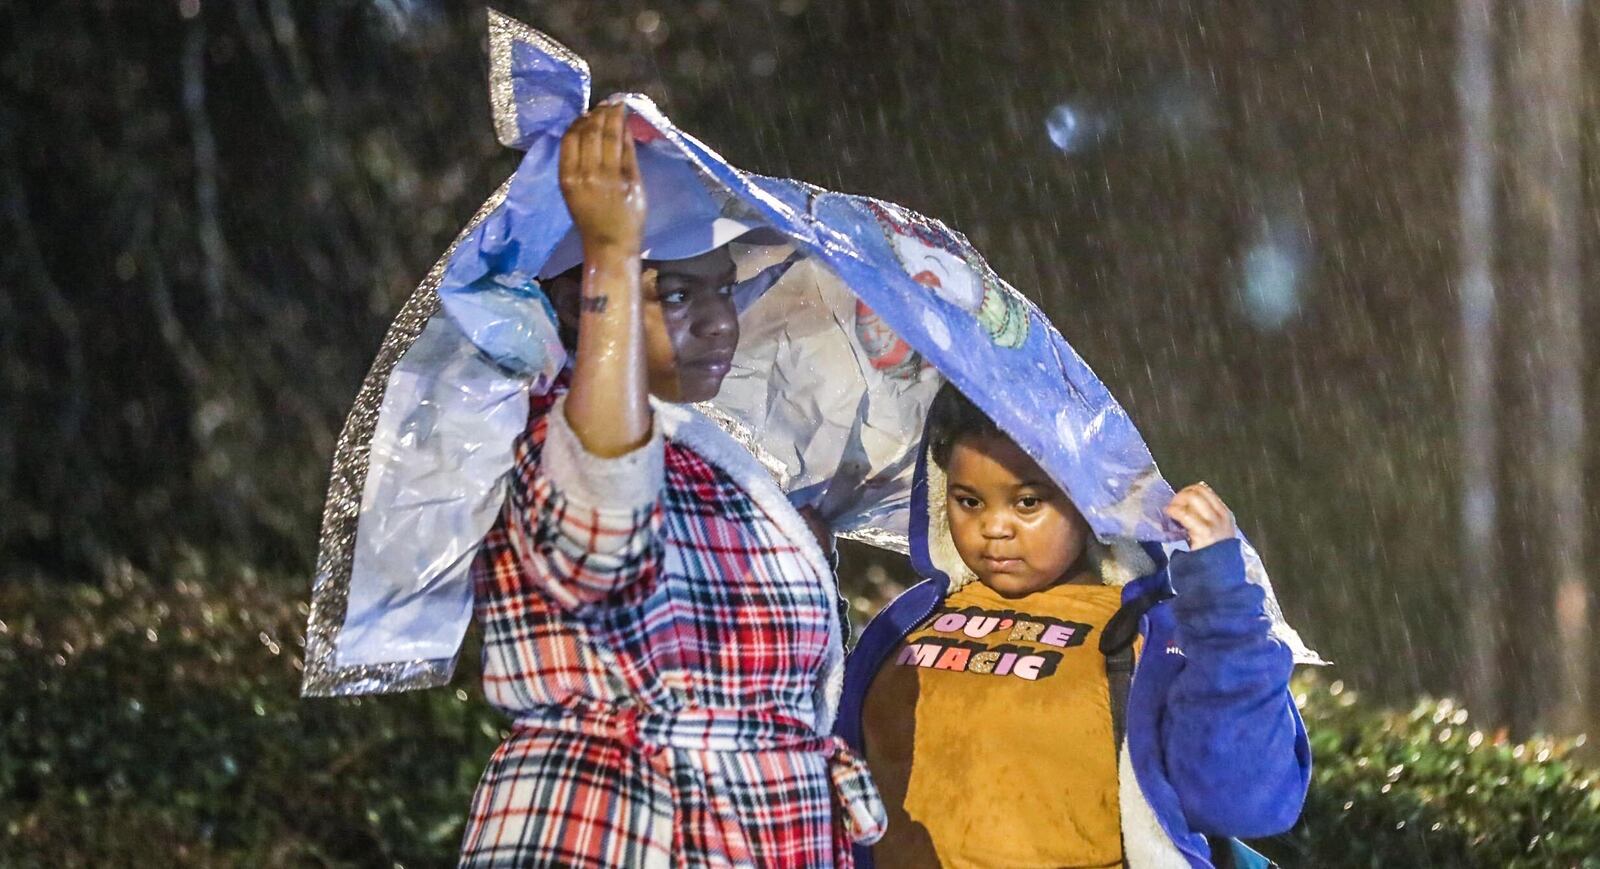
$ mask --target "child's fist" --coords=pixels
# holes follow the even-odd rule
[[[1225,504],[1207,484],[1203,482],[1190,485],[1179,491],[1165,509],[1166,514],[1185,530],[1190,550],[1197,550],[1217,542],[1235,537],[1237,533],[1234,516]]]

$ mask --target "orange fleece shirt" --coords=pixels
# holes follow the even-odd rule
[[[1120,589],[1101,585],[1061,584],[1018,599],[1005,599],[976,580],[958,590],[902,643],[879,671],[864,702],[863,719],[866,756],[889,812],[888,834],[873,849],[879,867],[1115,867],[1122,861],[1117,764],[1104,655],[1098,651],[1099,633],[1120,605]]]

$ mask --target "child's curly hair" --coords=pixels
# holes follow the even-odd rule
[[[944,476],[949,468],[949,460],[956,444],[967,437],[989,437],[1010,438],[988,416],[952,384],[947,382],[941,388],[930,405],[926,422],[929,456],[938,470],[930,469],[930,479],[938,478],[937,491],[944,492]],[[1091,533],[1086,541],[1083,556],[1104,584],[1119,587],[1156,569],[1148,556],[1136,540],[1120,538],[1103,541]],[[950,575],[950,590],[955,590],[975,578],[969,568]],[[945,541],[949,539],[948,518],[939,518],[941,533]],[[1068,503],[1081,518],[1081,513],[1068,497]],[[947,517],[946,512],[939,510],[932,513],[938,517]]]
[[[947,469],[950,456],[956,443],[965,437],[1008,437],[989,417],[951,383],[945,382],[930,405],[927,418],[928,439],[931,459],[942,469]]]

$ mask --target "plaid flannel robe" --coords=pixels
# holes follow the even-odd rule
[[[484,633],[484,690],[490,702],[518,718],[512,735],[494,754],[475,794],[460,861],[469,866],[849,866],[849,843],[881,836],[884,813],[862,763],[831,733],[842,655],[832,573],[804,523],[752,457],[705,418],[683,406],[655,404],[656,429],[647,445],[623,457],[603,460],[585,452],[566,423],[559,389],[533,400],[528,428],[516,444],[514,469],[505,508],[473,565],[477,615]]]

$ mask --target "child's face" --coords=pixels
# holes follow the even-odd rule
[[[1005,597],[1019,597],[1047,588],[1063,578],[1085,549],[1089,530],[1081,515],[1036,463],[1009,439],[991,436],[966,437],[954,443],[948,463],[947,507],[953,540],[962,559],[984,584]]]

